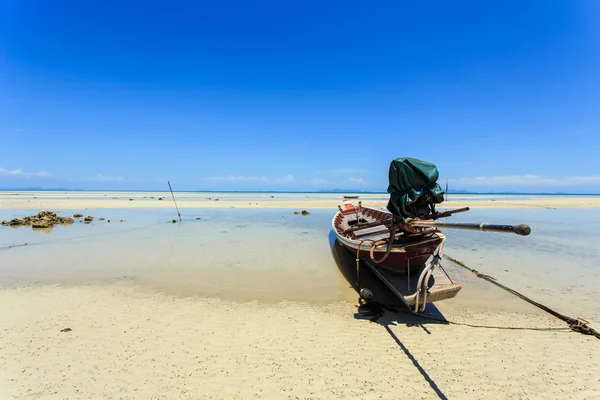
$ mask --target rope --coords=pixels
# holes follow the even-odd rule
[[[503,289],[529,303],[537,307],[559,319],[567,323],[571,330],[587,335],[595,336],[596,338],[600,339],[600,333],[588,326],[588,321],[580,318],[576,319],[560,313],[542,304],[537,302],[514,290],[497,282],[496,279],[488,275],[482,273],[467,266],[460,261],[446,255],[444,256],[452,262],[472,272],[478,277],[483,279]]]
[[[499,329],[510,330],[522,330],[545,331],[570,331],[569,328],[546,328],[524,327],[520,327],[498,326],[482,325],[463,323],[451,321],[444,319],[438,318],[430,315],[424,314],[414,314],[417,316],[427,319],[434,320],[442,322],[446,322],[453,325],[465,326],[469,327],[480,328]]]
[[[446,276],[450,281],[451,283],[455,283],[454,282],[447,272],[446,271],[441,264],[440,262],[439,265],[439,266],[442,271],[443,271]]]
[[[543,331],[567,332],[571,332],[571,329],[567,327],[563,328],[552,328],[520,327],[502,326],[486,325],[472,324],[452,321],[444,318],[440,318],[429,314],[417,313],[411,310],[409,310],[410,315],[416,317],[440,322],[453,325],[470,327],[475,328],[497,329],[510,330],[520,330]],[[377,311],[370,312],[373,317],[370,322],[376,322],[383,314],[383,308],[387,309],[396,313],[400,311],[398,308],[381,304],[374,300],[370,300],[370,302],[364,303],[363,306],[369,306],[380,308],[378,313]],[[405,312],[405,309],[401,310]]]
[[[359,277],[360,265],[360,249],[364,242],[369,241],[375,243],[375,240],[371,239],[365,238],[359,244],[357,248],[356,257],[355,261],[356,261],[357,274],[356,283],[356,284],[360,291],[360,286],[359,281],[360,281]]]
[[[388,246],[384,255],[381,259],[377,260],[376,260],[374,255],[374,251],[377,246],[377,242],[374,243],[370,249],[370,257],[372,261],[378,264],[382,263],[388,257],[391,252],[393,245],[395,237],[396,231],[395,221],[393,221],[390,226],[389,229],[389,235]]]

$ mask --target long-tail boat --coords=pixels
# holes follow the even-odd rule
[[[431,275],[440,265],[445,235],[439,228],[461,229],[511,233],[527,235],[531,232],[528,225],[503,225],[471,223],[441,223],[437,219],[449,217],[456,213],[468,211],[468,207],[441,212],[436,211],[435,205],[444,202],[444,192],[437,182],[439,174],[436,165],[413,158],[398,158],[390,163],[388,192],[390,196],[386,210],[363,207],[361,200],[354,204],[351,199],[345,198],[332,220],[332,228],[339,243],[356,256],[358,277],[359,260],[385,283],[407,306],[416,312],[424,311],[426,303],[455,297],[462,287],[452,280],[435,285],[431,281]],[[361,297],[368,298],[373,294],[358,283]],[[402,276],[408,284],[398,283]],[[398,288],[398,285],[406,286],[406,290]],[[410,279],[411,274],[419,279]]]

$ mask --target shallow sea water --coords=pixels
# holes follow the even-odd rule
[[[132,284],[178,296],[207,296],[233,300],[334,302],[341,300],[355,302],[357,296],[338,270],[331,253],[330,241],[332,210],[310,209],[311,215],[304,217],[288,209],[182,209],[183,222],[173,224],[174,211],[166,209],[117,209],[87,210],[85,215],[93,215],[97,219],[91,224],[76,223],[71,226],[58,226],[48,233],[34,231],[29,227],[18,228],[0,227],[0,287],[42,284]],[[475,209],[448,219],[454,222],[527,223],[533,228],[530,236],[446,229],[445,253],[515,289],[558,310],[574,316],[598,318],[595,301],[600,292],[600,267],[600,210],[592,209]],[[464,286],[457,298],[438,303],[458,307],[482,307],[503,310],[522,306],[522,302],[446,260],[445,269]],[[35,214],[31,211],[0,211],[0,220]],[[71,216],[76,210],[64,210],[58,215]],[[98,221],[101,216],[112,222]]]

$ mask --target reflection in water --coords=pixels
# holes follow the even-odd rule
[[[32,227],[32,231],[37,232],[46,233],[46,234],[51,232],[53,229],[53,227],[49,226],[51,227],[46,227],[42,228]]]

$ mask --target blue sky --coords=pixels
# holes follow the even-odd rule
[[[4,0],[0,4],[0,187],[64,187],[88,189],[164,189],[168,178],[178,190],[315,190],[336,188],[386,191],[389,161],[398,157],[417,157],[437,164],[442,181],[459,190],[492,190],[600,192],[600,1],[578,1],[328,2],[296,1],[212,2],[104,1],[100,2]]]

